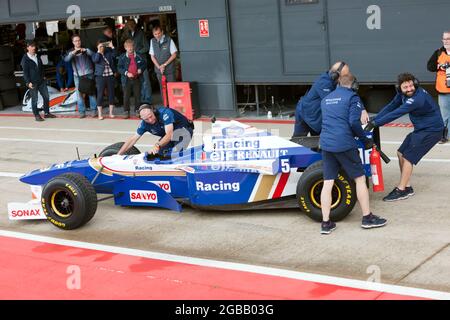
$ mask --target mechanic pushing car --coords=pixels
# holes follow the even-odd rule
[[[414,195],[414,191],[410,181],[413,170],[413,165],[417,165],[422,158],[441,140],[443,136],[444,126],[443,119],[438,105],[429,93],[419,86],[419,82],[415,76],[409,73],[403,73],[398,76],[397,88],[397,93],[393,100],[379,112],[375,119],[371,120],[365,130],[370,130],[375,127],[380,127],[408,113],[415,130],[407,136],[397,152],[400,166],[401,178],[397,187],[382,200],[387,201],[394,201],[406,199]]]
[[[149,154],[157,155],[166,157],[170,157],[175,152],[181,152],[187,148],[192,138],[194,128],[194,124],[183,115],[176,110],[163,106],[159,107],[155,107],[148,104],[142,104],[138,111],[139,115],[142,120],[137,130],[137,133],[128,139],[121,148],[117,154],[122,155],[132,148],[145,132],[161,137],[159,141],[155,144]]]
[[[330,70],[322,74],[314,83],[308,92],[300,100],[297,105],[295,113],[295,124],[293,136],[307,136],[309,132],[311,136],[318,136],[320,133],[322,120],[321,111],[321,103],[322,99],[336,89],[340,76],[346,75],[350,73],[350,68],[344,61],[338,61],[332,66]],[[361,122],[365,125],[369,119],[368,113],[364,109],[361,116]]]
[[[323,218],[321,229],[321,234],[329,234],[336,228],[336,224],[330,220],[330,214],[332,203],[332,192],[334,185],[334,180],[337,178],[341,167],[350,178],[355,180],[357,197],[360,204],[363,214],[361,227],[367,229],[385,226],[387,220],[372,214],[370,210],[368,189],[366,184],[365,173],[359,152],[356,136],[364,143],[365,149],[372,149],[374,140],[367,138],[361,124],[361,116],[363,105],[360,98],[357,94],[358,86],[356,79],[350,72],[340,77],[337,89],[324,98],[321,103],[322,121],[322,126],[320,138],[320,145],[322,150],[323,170],[323,177],[324,181],[321,193],[321,205]]]

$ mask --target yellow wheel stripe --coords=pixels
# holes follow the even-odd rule
[[[315,189],[322,183],[323,183],[323,180],[318,180],[313,186],[310,191],[310,198],[314,205],[318,207],[319,208],[321,208],[320,199],[316,199],[314,193],[315,193]],[[342,198],[342,194],[340,189],[339,188],[335,183],[332,188],[336,188],[338,192],[338,197],[336,201],[332,204],[331,209],[332,209],[336,208],[339,204]]]
[[[63,218],[66,218],[70,216],[71,214],[72,213],[66,214],[64,214],[59,211],[56,207],[55,202],[55,198],[58,193],[62,191],[57,191],[52,194],[52,195],[50,203],[53,211],[59,216]]]

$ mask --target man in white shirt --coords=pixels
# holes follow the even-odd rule
[[[33,113],[36,121],[45,121],[39,114],[37,106],[39,92],[43,98],[44,118],[55,118],[55,116],[49,112],[49,95],[44,72],[44,68],[41,60],[37,53],[37,46],[35,41],[31,41],[27,43],[27,53],[23,57],[21,63],[25,83],[29,90],[31,97]]]

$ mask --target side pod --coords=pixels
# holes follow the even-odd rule
[[[113,178],[118,180],[114,185],[114,199],[116,205],[131,206],[138,206],[159,207],[181,212],[182,206],[168,193],[155,184],[150,182],[143,182],[131,177],[126,177],[118,175],[113,175]]]

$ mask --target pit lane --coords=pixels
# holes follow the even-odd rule
[[[111,200],[100,203],[96,215],[90,223],[79,229],[69,232],[60,230],[45,221],[25,222],[8,221],[6,203],[14,201],[28,201],[30,197],[29,185],[21,184],[14,175],[76,158],[76,146],[82,158],[98,153],[104,146],[123,140],[135,131],[137,120],[51,119],[41,123],[34,122],[32,118],[0,117],[0,229],[66,239],[201,258],[241,263],[362,280],[367,280],[379,275],[382,283],[450,292],[450,218],[449,211],[450,145],[438,145],[427,155],[425,160],[414,170],[413,185],[416,195],[408,200],[395,203],[384,203],[381,199],[386,194],[371,194],[372,211],[388,219],[389,223],[385,228],[374,230],[363,230],[359,227],[361,214],[357,205],[351,215],[338,224],[338,229],[330,236],[321,236],[319,232],[320,226],[296,210],[278,210],[224,213],[197,211],[186,207],[181,214],[159,209],[126,208],[116,207]],[[381,134],[383,150],[391,157],[396,157],[395,151],[410,128],[382,128]],[[383,167],[387,193],[397,184],[399,172],[396,160]],[[282,136],[290,136],[293,125],[271,124],[270,129],[279,131]],[[210,127],[208,123],[197,121],[195,143],[201,143],[201,131]],[[142,152],[146,145],[151,145],[157,140],[147,134],[137,143]],[[262,129],[268,124],[254,124]]]

